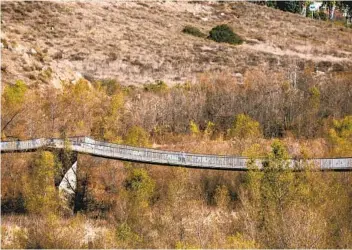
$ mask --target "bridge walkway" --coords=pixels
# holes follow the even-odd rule
[[[177,166],[206,169],[212,169],[231,170],[244,171],[248,170],[247,165],[248,158],[242,157],[219,155],[196,154],[190,153],[170,151],[152,149],[148,148],[135,147],[98,141],[88,137],[73,137],[66,140],[62,139],[48,139],[44,138],[21,141],[1,142],[1,153],[36,150],[40,148],[57,149],[63,149],[68,144],[72,151],[101,157],[121,160],[135,162],[146,163],[158,165]],[[307,162],[315,165],[317,169],[324,170],[329,170],[352,171],[352,158],[322,158],[320,159],[308,159]],[[290,166],[299,169],[303,162],[302,160],[289,159]],[[256,160],[256,165],[261,166],[260,160]]]

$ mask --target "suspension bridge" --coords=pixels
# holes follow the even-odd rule
[[[75,152],[106,158],[126,161],[159,165],[176,166],[192,168],[243,171],[248,170],[247,163],[249,159],[245,157],[241,157],[224,155],[217,155],[197,154],[173,151],[159,150],[147,148],[135,147],[98,141],[88,137],[73,137],[66,139],[49,139],[45,138],[19,141],[1,141],[1,153],[14,152],[19,152],[34,151],[41,148],[46,149],[63,149],[66,147]],[[315,158],[302,160],[298,159],[288,159],[288,165],[296,170],[302,170],[307,164],[314,165],[314,169],[321,170],[344,171],[352,171],[352,158]],[[256,160],[255,163],[260,169],[262,167],[261,160]]]

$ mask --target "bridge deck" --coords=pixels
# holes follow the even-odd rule
[[[76,152],[88,154],[106,158],[116,159],[135,162],[140,162],[160,165],[179,166],[195,168],[234,170],[242,171],[247,170],[246,164],[248,159],[244,157],[239,157],[215,155],[196,154],[158,150],[146,148],[133,147],[124,145],[108,143],[94,140],[88,137],[76,137],[68,139],[71,149]],[[65,147],[65,141],[62,139],[36,139],[23,141],[1,142],[1,152],[13,152],[33,150],[41,148],[54,148],[61,149]],[[352,171],[352,158],[332,158],[330,159],[309,159],[308,162],[314,163],[317,169],[326,170],[333,170]],[[302,165],[300,160],[289,160],[290,167],[298,167]],[[260,161],[258,160],[256,165],[261,166]]]

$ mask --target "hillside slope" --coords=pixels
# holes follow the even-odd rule
[[[160,79],[169,84],[195,80],[198,74],[204,72],[224,71],[235,76],[240,76],[253,69],[259,68],[271,71],[280,71],[288,73],[295,69],[302,70],[308,65],[313,66],[318,74],[339,71],[350,71],[352,64],[352,30],[326,22],[304,18],[298,15],[248,3],[184,3],[158,2],[148,3],[136,2],[135,3],[96,2],[74,2],[58,3],[30,2],[2,3],[1,41],[2,45],[2,73],[3,83],[10,83],[17,79],[22,79],[31,84],[59,86],[61,80],[73,81],[83,76],[89,79],[115,78],[123,84],[142,84]],[[216,43],[207,39],[199,38],[182,33],[182,28],[186,25],[192,25],[207,33],[212,27],[225,22],[232,26],[236,32],[246,40],[244,44],[237,46]]]

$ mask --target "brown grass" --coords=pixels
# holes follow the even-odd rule
[[[350,29],[340,30],[337,25],[308,19],[295,14],[288,13],[248,3],[225,3],[221,4],[197,3],[110,3],[106,2],[58,3],[2,3],[3,16],[2,35],[10,44],[15,42],[28,50],[34,47],[48,51],[44,65],[53,64],[54,78],[73,78],[66,68],[85,74],[92,74],[97,78],[117,78],[122,84],[138,84],[160,79],[170,84],[192,80],[197,72],[212,72],[218,69],[228,71],[243,72],[253,67],[268,68],[267,62],[274,57],[281,62],[274,70],[285,70],[285,66],[293,57],[303,62],[311,59],[317,63],[322,60],[341,62],[345,71],[351,65],[352,51],[352,33]],[[194,25],[204,32],[221,23],[227,23],[233,27],[235,32],[249,41],[246,45],[236,46],[216,43],[207,39],[193,37],[182,33],[183,27],[188,24]],[[3,60],[10,68],[9,73],[3,75],[3,82],[10,82],[15,78],[22,78],[30,83],[34,79],[29,79],[28,75],[23,74],[21,59],[26,52],[19,53],[13,48],[3,49]],[[31,63],[35,63],[38,59],[32,56]],[[298,50],[297,45],[302,46]],[[253,52],[256,56],[253,60]]]

